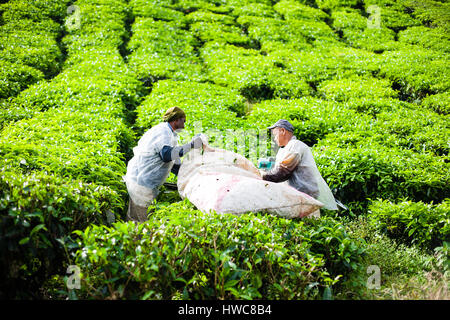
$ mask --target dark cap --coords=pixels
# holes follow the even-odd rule
[[[267,128],[270,130],[273,129],[277,127],[283,128],[291,132],[294,132],[294,128],[292,124],[289,121],[282,119],[280,120],[279,120],[273,125]]]

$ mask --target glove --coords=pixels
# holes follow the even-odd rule
[[[203,143],[202,139],[201,138],[200,134],[197,135],[192,139],[191,144],[191,148],[198,149],[202,147]]]

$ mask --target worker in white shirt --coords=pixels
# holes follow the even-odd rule
[[[282,182],[286,181],[292,187],[310,196],[323,203],[325,209],[334,210],[338,210],[337,205],[333,195],[329,187],[322,177],[317,167],[310,149],[306,144],[298,140],[294,135],[294,127],[289,121],[282,119],[269,128],[276,143],[280,148],[276,157],[275,164],[271,170],[262,174],[263,180],[275,182]],[[320,211],[318,210],[310,216],[320,217]]]

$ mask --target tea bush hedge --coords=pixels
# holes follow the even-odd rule
[[[193,12],[186,15],[185,18],[187,22],[187,23],[191,24],[199,22],[217,23],[221,24],[230,25],[234,25],[235,23],[234,18],[225,14],[218,14],[211,12],[207,10],[198,10]]]
[[[130,4],[133,8],[134,14],[139,16],[150,17],[165,20],[172,20],[183,19],[183,15],[200,10],[205,11],[207,10],[216,13],[226,13],[231,10],[224,3],[211,1],[195,0],[180,0],[175,2],[168,0],[131,0]],[[221,4],[221,6],[217,5]]]
[[[142,129],[147,129],[157,124],[162,121],[162,116],[169,106],[177,106],[183,109],[187,115],[186,128],[187,132],[193,133],[195,122],[200,122],[203,130],[234,128],[239,127],[240,122],[237,115],[243,115],[245,108],[245,98],[235,89],[227,88],[217,85],[209,83],[201,83],[185,81],[162,80],[155,83],[151,93],[137,109],[137,126]]]
[[[316,0],[316,3],[319,8],[325,10],[329,10],[346,7],[355,8],[359,5],[361,1],[359,0]]]
[[[249,126],[255,126],[261,129],[265,129],[280,119],[285,119],[291,122],[295,129],[294,133],[298,139],[311,146],[315,144],[329,134],[335,132],[344,132],[351,129],[358,123],[364,124],[370,121],[370,117],[358,114],[356,111],[348,109],[337,103],[309,97],[305,97],[300,99],[282,100],[272,100],[264,101],[253,106],[252,111],[245,119]]]
[[[358,10],[354,9],[349,9],[341,9],[336,11],[332,11],[331,15],[332,21],[332,27],[336,30],[341,32],[344,30],[353,29],[362,30],[367,27],[367,18],[363,17]]]
[[[393,148],[381,138],[367,138],[373,134],[368,123],[366,132],[358,131],[345,133],[331,134],[314,146],[313,153],[321,174],[335,192],[338,199],[349,203],[354,201],[358,203],[355,208],[356,212],[361,213],[365,211],[369,199],[381,198],[395,201],[400,198],[407,198],[411,200],[428,202],[433,201],[439,202],[449,197],[450,193],[448,188],[449,178],[448,172],[449,166],[446,157],[436,157],[434,153],[424,152],[418,153],[413,150]]]
[[[450,84],[448,80],[450,73],[450,69],[448,61],[448,56],[437,51],[425,50],[419,47],[411,46],[411,47],[393,51],[384,52],[381,57],[380,72],[380,76],[388,78],[396,83],[405,96],[409,96],[411,100],[424,97],[429,94],[442,93],[448,91]]]
[[[167,21],[178,21],[182,24],[185,24],[184,18],[184,14],[181,12],[170,8],[171,1],[158,1],[136,0],[131,0],[129,3],[131,8],[134,16],[144,17],[151,18],[159,19]]]
[[[37,82],[45,77],[49,78],[55,76],[60,70],[64,57],[59,45],[59,39],[62,34],[62,28],[60,24],[65,14],[65,4],[69,1],[29,1],[15,0],[0,4],[0,11],[3,23],[0,23],[0,62],[1,66],[0,87],[0,99],[12,97],[32,84]]]
[[[328,80],[321,82],[317,90],[319,94],[323,95],[327,100],[344,101],[354,98],[364,98],[374,100],[380,98],[396,98],[399,94],[391,88],[391,84],[389,80],[366,77],[348,77],[348,78],[336,80]]]
[[[194,48],[199,44],[193,33],[182,29],[172,22],[156,21],[151,18],[141,18],[137,17],[132,29],[133,35],[128,44],[128,50],[132,53],[129,57],[129,65],[131,69],[135,71],[139,78],[148,85],[160,79],[172,78],[180,80],[203,80],[201,62],[196,53]]]
[[[274,98],[295,98],[310,94],[310,88],[304,80],[278,67],[266,56],[261,55],[259,51],[252,49],[247,49],[231,45],[214,43],[207,43],[200,49],[201,56],[208,70],[208,78],[217,84],[239,90],[241,94],[250,100],[257,100]]]
[[[203,42],[215,41],[216,42],[223,42],[239,46],[249,47],[254,46],[248,37],[241,28],[231,25],[227,25],[216,23],[198,22],[191,25],[190,29],[196,37],[197,37]]]
[[[284,19],[288,20],[295,19],[300,20],[304,19],[308,20],[309,19],[318,21],[325,20],[330,17],[326,13],[319,9],[314,8],[310,6],[300,3],[294,0],[281,0],[274,5],[273,9],[281,15]]]
[[[379,9],[380,17],[380,23],[382,27],[390,28],[397,32],[401,30],[411,26],[420,25],[420,22],[407,13],[410,10],[401,3],[402,1],[371,0],[364,0],[364,4],[366,9],[370,6],[376,5]]]
[[[59,23],[61,22],[66,15],[69,2],[70,4],[70,0],[27,0],[29,1],[21,0],[11,0],[7,2],[0,4],[0,13],[2,13],[2,18],[4,23],[17,22],[26,19],[31,19],[35,22],[41,22],[47,19],[52,19]]]
[[[391,237],[407,243],[412,243],[428,249],[432,249],[438,246],[442,245],[443,241],[448,241],[450,234],[450,225],[449,210],[450,200],[448,199],[438,204],[431,204],[420,202],[404,201],[396,203],[386,200],[380,200],[372,202],[369,208],[369,222],[377,229],[386,233]]]
[[[16,95],[24,89],[40,80],[44,79],[44,74],[40,71],[34,68],[18,63],[13,63],[6,61],[0,61],[0,99],[4,99]]]
[[[63,248],[73,249],[72,231],[85,228],[92,223],[107,223],[107,217],[98,213],[107,210],[110,201],[120,202],[118,194],[110,188],[75,180],[70,180],[57,176],[38,171],[26,175],[20,174],[2,166],[0,173],[0,210],[1,216],[0,251],[2,258],[0,265],[2,288],[0,292],[1,296],[17,299],[39,298],[39,291],[43,283],[53,274],[64,274],[62,262],[67,259]]]
[[[371,102],[372,99],[351,99],[341,104],[346,108],[353,109],[366,115],[373,115],[373,120],[368,117],[362,118],[365,122],[355,121],[353,126],[349,127],[347,139],[353,143],[363,143],[363,141],[372,141],[400,150],[411,150],[417,153],[431,153],[437,156],[447,156],[449,146],[447,137],[449,133],[448,118],[441,116],[430,110],[424,110],[415,105],[392,99],[381,99],[376,102]],[[352,132],[354,136],[349,136]]]
[[[447,115],[450,114],[450,97],[449,93],[445,92],[446,93],[437,94],[428,96],[422,100],[422,105],[427,108],[433,110],[438,113],[443,115]]]
[[[363,50],[353,48],[337,47],[332,46],[327,48],[316,48],[299,52],[294,50],[278,49],[267,54],[277,64],[282,66],[287,70],[303,78],[314,87],[318,86],[324,80],[338,79],[356,76],[365,76],[369,77],[376,74],[379,69],[379,58],[376,54]]]
[[[376,98],[378,99],[367,98],[363,93],[363,97],[356,97],[347,99],[340,103],[347,108],[352,109],[360,113],[370,115],[374,118],[381,112],[389,113],[402,108],[412,109],[416,108],[416,107],[404,101],[399,100],[394,98]]]
[[[413,105],[409,105],[413,108],[399,108],[388,112],[384,111],[377,114],[377,122],[372,131],[385,135],[391,146],[400,149],[405,148],[413,150],[419,153],[426,152],[434,153],[438,156],[446,156],[449,152],[448,136],[450,132],[449,119],[439,115],[431,111],[417,108]]]
[[[18,170],[24,173],[36,170],[44,170],[48,173],[111,187],[116,190],[122,189],[120,175],[124,170],[123,160],[116,154],[119,150],[119,139],[123,136],[130,133],[121,120],[112,118],[106,113],[96,109],[92,111],[82,110],[67,107],[53,109],[37,115],[32,119],[18,122],[4,128],[0,141],[3,166]]]
[[[250,2],[252,3],[247,3],[243,5],[236,6],[230,14],[230,15],[238,17],[241,16],[256,16],[274,18],[280,18],[276,11],[275,11],[270,2],[269,4],[257,2]]]
[[[83,271],[79,296],[84,298],[159,299],[302,299],[322,296],[350,270],[355,269],[364,251],[364,244],[349,239],[342,225],[330,218],[308,222],[286,219],[260,214],[235,215],[210,213],[205,214],[193,209],[186,201],[157,208],[146,223],[136,225],[132,223],[117,223],[110,227],[93,225],[77,233],[80,239],[75,261]]]
[[[417,45],[422,47],[439,51],[444,52],[450,52],[450,37],[444,28],[430,28],[423,26],[414,26],[402,31],[398,32],[398,41],[404,43],[412,45]]]
[[[66,250],[74,244],[70,242],[70,232],[75,229],[84,228],[91,222],[99,223],[119,217],[124,206],[125,187],[120,176],[125,173],[124,153],[128,152],[135,136],[125,124],[126,107],[133,108],[139,99],[140,84],[128,71],[118,50],[105,50],[98,55],[93,54],[92,48],[85,47],[69,51],[69,67],[51,81],[35,85],[24,91],[13,101],[13,117],[18,121],[5,124],[0,134],[0,152],[2,156],[1,220],[2,256],[10,258],[1,262],[2,282],[6,284],[0,295],[14,298],[33,292],[37,294],[37,290],[20,290],[41,285],[51,272],[61,272]],[[96,13],[108,17],[124,21],[127,17],[123,1],[104,1],[96,7]],[[95,26],[75,31],[80,35],[98,32]],[[75,2],[82,10],[91,6],[83,1]],[[71,33],[69,43],[77,42]],[[116,3],[115,9],[108,8]],[[117,33],[123,36],[123,30]]]
[[[427,26],[434,27],[441,27],[449,29],[450,25],[449,20],[450,4],[445,2],[440,2],[432,0],[415,1],[413,0],[401,0],[402,4],[412,11],[412,16]]]
[[[68,35],[63,39],[63,43],[67,48],[69,56],[77,53],[91,47],[98,47],[111,49],[115,49],[122,45],[124,38],[128,36],[125,26],[125,22],[128,14],[126,3],[118,0],[107,0],[95,3],[85,0],[75,2],[80,9],[80,28],[70,28]]]
[[[395,32],[388,28],[380,27],[382,28],[366,28],[362,30],[350,29],[346,29],[342,32],[345,40],[350,46],[376,52],[381,52],[387,50],[394,50],[399,48],[399,43],[395,41]]]
[[[0,115],[0,128],[11,121],[15,121],[25,118],[31,118],[37,113],[53,108],[58,108],[68,105],[80,108],[88,107],[93,109],[98,108],[102,105],[109,107],[112,114],[117,115],[117,109],[115,105],[124,103],[132,108],[137,105],[140,98],[139,93],[141,85],[132,73],[125,66],[119,52],[115,50],[105,54],[98,55],[94,54],[89,55],[79,54],[68,57],[68,66],[71,60],[74,64],[49,82],[38,83],[21,92],[17,97],[8,101],[5,112]]]
[[[338,42],[338,37],[328,25],[324,21],[302,20],[283,20],[274,18],[251,16],[240,16],[237,20],[238,23],[242,25],[248,30],[248,34],[250,38],[261,43],[261,46],[274,41],[288,44],[293,46],[298,49],[301,49],[305,47],[305,43],[313,43],[323,41],[328,44],[332,44]]]
[[[55,74],[59,71],[62,55],[57,43],[54,35],[46,34],[35,34],[31,31],[17,31],[13,33],[2,33],[0,36],[0,43],[1,59],[13,63],[19,62],[20,63],[37,69],[50,76]]]

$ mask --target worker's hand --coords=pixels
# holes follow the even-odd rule
[[[262,179],[263,177],[266,172],[265,170],[260,169],[258,170],[261,177]]]
[[[191,147],[195,149],[198,149],[202,147],[203,143],[201,138],[200,135],[196,135],[191,141]]]

